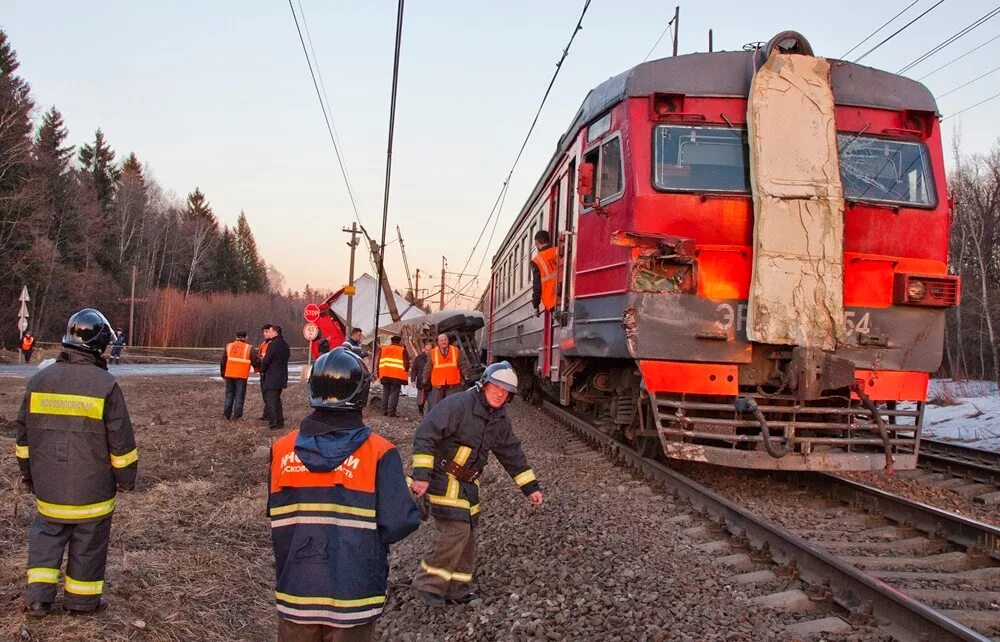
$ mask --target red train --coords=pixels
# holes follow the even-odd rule
[[[694,54],[642,63],[591,90],[495,256],[490,287],[484,299],[488,357],[515,363],[529,395],[545,394],[592,416],[648,454],[740,467],[797,470],[854,470],[915,467],[929,376],[941,363],[946,309],[958,303],[959,280],[947,274],[950,217],[936,103],[925,86],[904,77],[847,62],[815,58],[805,38],[785,31],[762,49]],[[532,240],[537,230],[548,230],[559,248],[558,302],[553,310],[536,317],[530,301]]]

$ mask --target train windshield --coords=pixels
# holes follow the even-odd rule
[[[656,127],[654,138],[654,184],[660,190],[750,193],[749,150],[746,131],[724,127],[700,127],[661,125]],[[838,134],[841,177],[845,199],[850,200],[880,202],[920,207],[934,207],[936,200],[932,170],[926,146],[918,142],[892,140],[849,134]]]
[[[654,139],[654,184],[659,190],[750,192],[750,187],[748,156],[749,152],[745,131],[721,127],[698,127],[663,125],[656,127]]]
[[[883,139],[852,134],[838,134],[841,177],[846,200],[873,201],[921,207],[933,207],[936,202],[932,171],[926,148],[923,143]]]

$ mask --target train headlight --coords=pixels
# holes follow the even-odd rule
[[[926,296],[926,286],[922,281],[916,280],[910,280],[907,285],[907,296],[910,301],[920,301]]]

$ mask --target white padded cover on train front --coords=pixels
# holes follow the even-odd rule
[[[747,334],[750,340],[763,343],[822,347],[831,351],[845,337],[843,306],[843,274],[844,202],[840,176],[830,66],[828,60],[809,56],[773,53],[753,77],[748,105],[751,182],[755,214],[752,277],[748,303]]]

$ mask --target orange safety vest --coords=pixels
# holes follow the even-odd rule
[[[447,356],[443,355],[439,347],[434,348],[431,355],[432,359],[431,384],[433,388],[452,385],[458,385],[461,381],[461,372],[459,366],[458,348],[451,345]]]
[[[408,373],[404,365],[404,346],[391,344],[382,347],[378,365],[378,376],[381,378],[388,378],[405,381],[404,382],[408,381]]]
[[[34,341],[34,336],[26,336],[22,338],[21,346],[21,350],[26,351],[32,349]]]
[[[223,378],[248,379],[250,373],[251,363],[251,346],[247,343],[243,341],[234,341],[226,345],[226,353],[227,359]]]
[[[558,250],[554,247],[550,247],[537,253],[532,262],[538,269],[541,282],[541,302],[546,310],[550,310],[554,308],[556,304],[556,278],[558,262]]]

